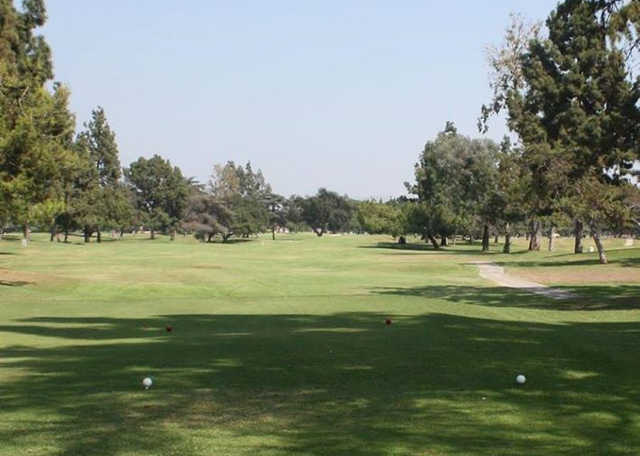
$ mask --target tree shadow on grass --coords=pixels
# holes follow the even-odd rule
[[[424,243],[414,243],[400,244],[392,242],[378,242],[374,245],[365,245],[359,246],[359,248],[374,249],[385,249],[407,251],[421,251],[438,252],[450,254],[455,254],[473,256],[477,255],[486,256],[502,254],[502,250],[495,246],[492,250],[482,252],[480,244],[468,245],[467,248],[457,248],[453,246],[441,247],[438,249],[434,249],[432,245]],[[529,251],[524,249],[522,250],[514,250],[511,255],[525,254]]]
[[[4,280],[0,279],[0,286],[19,287],[33,284],[33,282],[25,281],[16,281]]]
[[[393,326],[384,326],[381,314],[360,312],[329,315],[163,315],[145,319],[44,317],[14,321],[0,328],[0,332],[32,335],[64,341],[63,345],[42,347],[14,346],[2,348],[2,372],[12,374],[0,376],[0,439],[9,455],[36,441],[57,448],[56,454],[70,455],[165,454],[304,454],[308,455],[465,454],[487,455],[506,454],[583,454],[586,447],[594,454],[636,454],[640,448],[640,436],[635,425],[640,417],[634,350],[640,342],[638,323],[547,324],[492,320],[442,314],[395,316]],[[139,383],[146,374],[154,376],[155,386],[146,392]],[[530,379],[524,387],[517,387],[512,379],[521,371]],[[170,334],[163,330],[168,322],[175,328]]]
[[[572,260],[558,261],[552,257],[547,261],[538,261],[534,260],[528,261],[519,261],[497,262],[495,263],[502,266],[533,267],[549,267],[582,266],[590,265],[597,268],[602,266],[597,257],[586,258],[582,255],[576,255],[576,258]],[[608,261],[608,264],[614,265],[618,264],[624,267],[640,267],[640,256],[636,257],[630,257],[612,258],[610,253]],[[565,257],[565,255],[560,256]]]
[[[640,284],[638,285],[594,285],[563,287],[553,287],[553,289],[565,291],[576,296],[575,298],[557,299],[539,295],[525,289],[520,289],[504,287],[483,287],[448,285],[436,285],[432,286],[403,288],[395,287],[378,287],[372,290],[376,294],[387,295],[412,296],[444,300],[457,303],[495,307],[508,307],[571,311],[582,310],[629,310],[640,309]]]
[[[4,234],[0,242],[6,241],[15,242],[21,241],[23,238],[23,236],[18,234]]]
[[[465,248],[458,248],[451,246],[435,249],[430,245],[419,243],[400,244],[391,242],[379,242],[374,245],[363,245],[358,248],[393,250],[397,251],[443,253],[457,255],[490,257],[494,255],[504,255],[499,247],[492,245],[493,250],[483,252],[477,244],[477,249]],[[574,254],[557,254],[551,253],[543,260],[536,258],[519,261],[495,261],[496,265],[518,267],[555,267],[592,265],[597,267],[601,266],[596,255],[585,259],[585,254],[578,255]],[[640,248],[626,249],[616,249],[608,251],[609,263],[613,265],[619,264],[624,267],[640,267],[640,252]],[[530,252],[526,249],[512,250],[509,256],[524,255]],[[570,256],[571,259],[557,261],[556,258],[565,258]]]
[[[206,245],[229,245],[247,243],[256,241],[256,239],[243,239],[245,238],[237,239],[228,239],[227,241],[223,241],[222,239],[215,238],[210,241],[201,242],[201,244]]]
[[[246,243],[255,241],[256,239],[241,238],[239,238],[234,239],[228,239],[227,241],[217,240],[216,239],[215,243],[225,244],[229,245]]]

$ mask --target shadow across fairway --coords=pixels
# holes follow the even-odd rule
[[[240,238],[238,239],[229,239],[226,241],[224,241],[220,239],[213,239],[210,241],[201,241],[200,244],[205,245],[230,245],[247,243],[256,241],[258,239],[252,239]]]
[[[554,310],[572,311],[579,310],[625,310],[640,309],[640,285],[613,285],[609,286],[595,285],[563,287],[552,287],[557,290],[561,290],[575,295],[575,298],[561,299],[555,299],[535,294],[525,289],[519,289],[503,287],[483,287],[448,285],[434,285],[432,286],[403,288],[395,287],[379,287],[372,289],[373,293],[385,295],[412,296],[445,300],[456,303],[494,307],[515,307]]]
[[[22,449],[35,441],[55,445],[63,455],[174,454],[283,454],[380,456],[390,454],[521,454],[536,455],[584,453],[618,455],[638,453],[640,439],[636,425],[640,417],[634,350],[640,342],[638,323],[547,324],[481,319],[450,315],[395,316],[392,326],[382,324],[386,315],[362,312],[327,315],[162,315],[148,319],[43,317],[15,321],[1,327],[0,331],[65,341],[58,346],[10,346],[0,350],[3,372],[25,373],[0,377],[0,440],[6,448]],[[144,392],[139,381],[148,374],[155,378],[154,388]],[[518,388],[512,379],[521,371],[529,378],[527,385]],[[170,334],[163,330],[168,323],[174,328]]]

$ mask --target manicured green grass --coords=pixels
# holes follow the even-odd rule
[[[273,242],[267,236],[248,242],[202,245],[190,239],[130,239],[87,245],[50,243],[40,234],[28,248],[22,249],[18,240],[0,240],[0,455],[523,455],[577,454],[635,455],[640,452],[640,387],[637,350],[640,345],[640,248],[620,249],[622,241],[609,241],[611,265],[598,266],[595,254],[570,255],[570,240],[561,241],[556,252],[527,253],[520,239],[512,255],[479,252],[478,246],[456,245],[437,253],[417,243],[400,248],[384,236],[284,236]],[[580,295],[576,300],[561,301],[498,287],[479,278],[471,260],[492,259],[512,274],[527,274]],[[527,384],[518,387],[513,379],[518,372],[527,375]],[[140,381],[149,374],[156,382],[147,392]]]

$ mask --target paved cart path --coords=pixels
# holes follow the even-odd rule
[[[574,298],[577,296],[569,292],[549,287],[545,285],[505,273],[503,267],[499,266],[494,263],[486,261],[474,261],[473,263],[478,267],[480,276],[497,284],[505,287],[521,289],[537,294],[556,299],[567,299]]]

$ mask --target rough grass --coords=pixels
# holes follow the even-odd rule
[[[640,394],[636,351],[640,343],[640,248],[610,250],[611,265],[598,266],[595,254],[570,255],[570,240],[560,242],[556,252],[527,253],[521,240],[512,255],[479,252],[478,246],[459,245],[437,253],[417,242],[401,248],[385,237],[363,236],[323,237],[301,235],[231,244],[201,245],[189,239],[149,241],[141,238],[87,245],[50,243],[40,236],[25,250],[11,238],[0,243],[0,455],[338,455],[514,455],[585,454],[634,455],[640,453]],[[562,302],[485,283],[469,261],[482,257],[504,265],[508,273],[521,274],[576,292],[581,298]],[[154,376],[155,386],[146,392],[139,382],[147,375]],[[518,388],[513,377],[522,371],[529,381]],[[610,276],[624,272],[625,282],[611,281]],[[608,247],[622,247],[622,243],[613,239]]]

